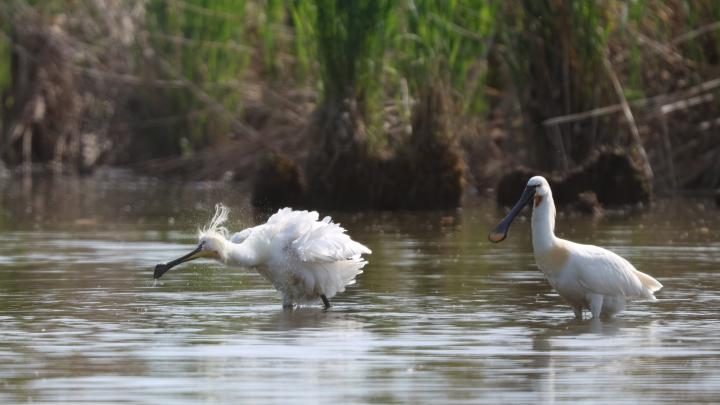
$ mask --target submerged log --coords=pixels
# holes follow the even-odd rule
[[[558,207],[572,208],[594,206],[593,200],[603,207],[617,207],[648,204],[652,197],[652,182],[625,151],[617,149],[603,149],[594,153],[586,163],[564,175],[543,173],[524,167],[517,167],[501,179],[497,188],[497,202],[501,205],[509,206],[515,203],[530,177],[537,175],[545,175],[553,190],[553,196]],[[594,198],[590,196],[585,192],[594,192]],[[595,212],[596,208],[590,208],[590,211]],[[579,211],[587,211],[587,207]]]

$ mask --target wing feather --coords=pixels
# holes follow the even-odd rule
[[[596,246],[588,245],[581,245],[582,249],[575,249],[575,264],[578,269],[578,280],[583,287],[594,293],[613,296],[620,295],[630,298],[656,299],[652,293],[662,286],[653,278],[639,271],[625,259],[610,251]],[[650,283],[651,279],[655,284]]]
[[[346,230],[336,223],[333,223],[330,217],[326,217],[321,221],[313,222],[309,228],[304,230],[290,245],[299,259],[304,262],[330,262],[349,259],[356,258],[363,254],[370,254],[372,251],[365,246],[353,240],[346,234]]]
[[[254,231],[254,230],[259,227],[251,227],[235,233],[229,238],[230,242],[235,243],[241,243],[250,237]]]

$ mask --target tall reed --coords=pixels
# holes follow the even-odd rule
[[[609,84],[603,62],[610,25],[608,15],[609,9],[604,1],[545,0],[524,0],[520,2],[506,3],[504,7],[502,37],[506,64],[522,108],[525,124],[525,144],[530,150],[530,163],[538,168],[549,170],[558,169],[582,162],[599,142],[612,143],[617,129],[617,118],[607,122],[600,120],[587,127],[575,126],[548,129],[542,124],[546,119],[587,110],[617,101]]]
[[[230,136],[232,129],[229,116],[239,114],[242,103],[241,85],[244,71],[250,60],[250,50],[244,46],[245,0],[199,0],[191,3],[153,0],[147,4],[147,47],[139,57],[146,59],[144,76],[151,78],[147,87],[138,97],[144,108],[132,109],[136,119],[142,121],[166,117],[169,125],[138,130],[140,137],[139,153],[152,156],[187,153],[223,140]],[[179,83],[175,86],[159,87],[152,84],[157,79]]]
[[[360,109],[364,111],[367,117],[371,117],[380,101],[375,98],[380,96],[383,84],[382,77],[385,60],[384,56],[390,36],[394,28],[392,12],[394,1],[386,0],[360,0],[354,1],[316,0],[315,21],[315,34],[319,64],[323,98],[328,102],[336,102],[350,97],[359,103]]]
[[[406,10],[399,15],[404,16],[403,32],[400,36],[394,52],[398,67],[403,77],[408,79],[411,92],[417,94],[430,83],[442,83],[451,89],[454,100],[458,102],[460,112],[482,113],[484,102],[484,95],[483,91],[486,68],[486,57],[493,40],[495,28],[495,19],[499,2],[484,0],[456,0],[452,1],[430,0],[416,0],[405,3]]]

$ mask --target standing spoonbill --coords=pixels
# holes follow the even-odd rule
[[[533,202],[532,221],[532,236],[533,250],[536,263],[551,285],[572,306],[576,319],[582,319],[582,309],[588,309],[592,314],[594,320],[601,316],[609,318],[624,309],[626,301],[636,299],[656,300],[653,293],[663,287],[659,282],[652,277],[639,271],[625,259],[610,251],[596,246],[579,244],[558,238],[554,234],[556,212],[551,190],[547,180],[541,176],[535,176],[529,180],[519,200],[508,214],[489,235],[489,241],[496,243],[503,241],[506,237],[511,223],[518,214],[528,203]]]
[[[295,304],[304,304],[321,299],[326,309],[330,307],[330,300],[336,293],[345,291],[345,286],[353,284],[367,262],[361,258],[361,254],[370,254],[371,250],[350,238],[339,224],[332,222],[330,216],[320,220],[317,212],[295,211],[289,208],[281,209],[269,218],[267,223],[243,230],[228,237],[229,231],[222,225],[227,221],[229,209],[218,203],[215,214],[207,226],[199,231],[197,248],[188,254],[165,264],[158,264],[154,271],[154,278],[158,279],[173,267],[185,262],[200,258],[212,258],[229,265],[251,267],[273,284],[283,297],[283,308],[290,309]]]

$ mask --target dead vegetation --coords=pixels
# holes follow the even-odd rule
[[[70,8],[66,14],[48,15],[20,1],[12,1],[4,4],[0,10],[10,28],[1,34],[9,43],[11,86],[2,93],[2,148],[0,157],[13,167],[19,167],[28,172],[36,168],[48,168],[57,173],[90,172],[100,161],[111,162],[115,151],[123,148],[128,132],[112,130],[115,124],[122,121],[123,115],[119,107],[128,94],[127,88],[105,72],[111,71],[120,76],[132,69],[132,62],[128,58],[134,30],[133,8],[122,2],[90,3],[91,7]],[[102,43],[90,44],[97,36],[114,45],[105,49]]]

